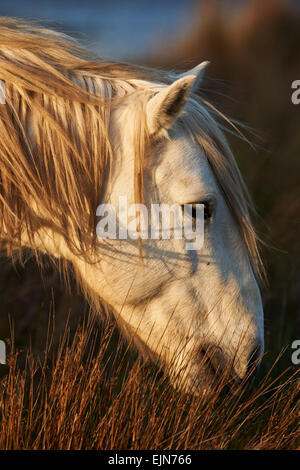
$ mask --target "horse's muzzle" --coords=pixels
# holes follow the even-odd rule
[[[204,367],[210,371],[214,375],[216,384],[222,384],[227,387],[234,388],[234,389],[242,384],[246,384],[253,380],[259,368],[261,357],[262,346],[258,343],[252,350],[248,358],[246,366],[244,368],[245,372],[242,376],[237,373],[235,364],[238,359],[235,354],[231,359],[226,355],[220,346],[216,346],[211,344],[202,345],[199,351],[201,359],[201,368]]]

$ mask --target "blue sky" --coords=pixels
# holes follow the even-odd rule
[[[0,7],[0,15],[21,17],[35,19],[46,19],[70,34],[78,37],[91,49],[104,58],[110,58],[128,60],[132,59],[164,45],[167,39],[171,40],[185,31],[191,19],[192,10],[195,0],[166,0],[162,1],[154,0],[88,0],[84,1],[74,0],[1,0]]]

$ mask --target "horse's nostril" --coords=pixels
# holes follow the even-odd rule
[[[202,347],[200,352],[202,353],[203,357],[203,362],[207,365],[213,370],[214,374],[219,375],[223,372],[228,368],[228,362],[222,350],[219,346],[213,345],[209,344],[211,345],[206,345]]]
[[[248,377],[255,375],[258,369],[260,363],[261,355],[261,351],[262,349],[261,344],[257,344],[255,348],[253,348],[251,354],[250,354],[248,359],[247,374]]]

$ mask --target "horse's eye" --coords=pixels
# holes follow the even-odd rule
[[[197,203],[193,203],[191,209],[191,214],[194,220],[195,218],[196,220],[196,208],[197,204],[203,204],[204,206],[204,220],[211,220],[213,216],[214,205],[213,201],[208,200],[206,201],[202,201]]]
[[[213,216],[214,205],[212,201],[205,201],[203,202],[204,206],[204,220],[211,220]]]

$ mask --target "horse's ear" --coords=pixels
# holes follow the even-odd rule
[[[149,132],[152,135],[164,129],[169,129],[172,125],[177,117],[181,114],[190,92],[196,89],[203,75],[204,70],[208,63],[209,62],[204,62],[191,70],[179,76],[175,82],[170,85],[165,87],[152,98],[149,101],[147,105],[147,116]]]
[[[170,128],[175,120],[181,113],[182,111],[196,77],[193,75],[188,75],[177,80],[171,85],[165,87],[152,98],[149,101],[147,105],[147,118],[149,131],[151,135],[157,133],[162,130]]]
[[[192,86],[191,91],[194,92],[196,91],[199,85],[203,78],[206,69],[209,64],[209,61],[204,61],[196,66],[190,70],[184,73],[179,76],[181,78],[192,75],[195,76],[195,79]]]

